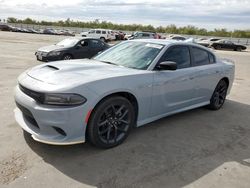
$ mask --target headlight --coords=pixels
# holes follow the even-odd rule
[[[88,100],[82,96],[78,94],[61,94],[57,93],[59,94],[45,94],[44,97],[43,104],[52,105],[72,106],[76,105],[80,105],[86,102]]]
[[[51,51],[53,52],[49,52],[48,55],[49,56],[56,56],[60,55],[61,52],[59,51]]]

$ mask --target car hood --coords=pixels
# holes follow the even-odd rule
[[[137,74],[144,71],[137,70],[109,64],[100,62],[95,60],[84,59],[82,60],[59,61],[45,64],[37,66],[27,71],[26,74],[35,79],[49,84],[66,86],[70,85],[73,86],[76,84],[83,84],[92,82],[97,80],[101,80],[107,78],[129,75],[133,74]]]
[[[53,45],[48,45],[50,46],[45,46],[41,48],[38,49],[38,51],[46,52],[50,52],[56,50],[58,50],[56,51],[67,49],[63,46]]]

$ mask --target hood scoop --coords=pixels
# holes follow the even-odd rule
[[[56,67],[51,65],[47,65],[41,68],[41,69],[54,70],[55,71],[60,69]]]

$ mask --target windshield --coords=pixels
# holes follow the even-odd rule
[[[94,59],[100,61],[118,65],[130,68],[140,69],[144,70],[148,68],[148,67],[156,57],[159,53],[163,47],[163,45],[159,44],[140,42],[123,42],[113,47],[109,50],[95,57]]]
[[[69,38],[65,39],[55,45],[61,46],[68,47],[70,47],[76,45],[79,41],[79,39],[73,38]]]

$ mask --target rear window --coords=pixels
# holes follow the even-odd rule
[[[192,50],[194,58],[194,64],[195,66],[206,65],[210,63],[210,61],[209,57],[208,52],[202,49],[194,47],[192,47]]]
[[[102,34],[106,34],[106,31],[102,31]]]
[[[96,30],[96,34],[101,34],[101,31],[100,30]]]

